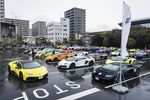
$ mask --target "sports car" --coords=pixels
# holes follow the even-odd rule
[[[69,58],[68,57],[65,61],[65,59],[60,61],[58,64],[58,68],[67,68],[65,69],[78,67],[85,66],[91,66],[95,63],[95,59],[91,57],[79,56],[74,56]]]
[[[92,53],[93,54],[89,54],[89,56],[93,57],[96,61],[101,60],[105,60],[109,57],[108,56],[107,54],[104,54]]]
[[[116,80],[117,82],[118,78],[117,77],[120,71],[120,64],[118,63],[115,63],[111,64],[107,64],[100,67],[96,69],[92,72],[92,78],[95,80],[102,82],[114,82]],[[125,77],[126,78],[135,77],[139,75],[140,71],[140,66],[126,64],[122,64],[121,68],[122,70],[122,72]]]
[[[36,59],[40,58],[44,59],[46,57],[50,55],[52,55],[53,51],[54,50],[49,49],[49,50],[38,51],[36,55],[35,56]]]
[[[123,62],[128,64],[132,64],[136,63],[136,59],[131,57],[123,57],[119,56],[117,57],[112,57],[106,60],[105,63],[108,64],[119,62]]]
[[[9,73],[14,75],[20,78],[21,80],[26,81],[32,81],[45,78],[48,76],[48,71],[46,67],[44,65],[43,67],[41,63],[36,61],[22,60],[15,60],[17,61],[13,61],[8,64],[8,69]]]
[[[114,51],[109,54],[112,56],[120,56],[120,51],[118,50]]]
[[[133,57],[137,59],[140,59],[148,57],[148,55],[144,50],[140,50],[135,53],[136,54],[130,55]]]
[[[45,62],[48,63],[54,61],[59,61],[67,58],[73,56],[73,54],[67,54],[59,53],[57,54],[51,55],[45,58]]]

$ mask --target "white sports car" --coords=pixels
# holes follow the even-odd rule
[[[75,57],[71,57],[67,59],[63,60],[61,60],[58,64],[58,68],[67,68],[65,69],[78,67],[85,66],[91,66],[95,63],[95,59],[91,57],[79,56],[73,56]]]

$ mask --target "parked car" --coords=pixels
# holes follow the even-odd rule
[[[118,50],[111,52],[110,55],[113,56],[120,56],[120,50]]]
[[[96,69],[92,72],[92,78],[95,80],[102,82],[113,82],[118,79],[116,79],[120,71],[120,63],[112,63],[114,64],[109,64],[103,65],[103,66]],[[122,72],[125,77],[126,79],[126,77],[139,76],[140,70],[140,66],[133,65],[127,64],[122,64],[121,68],[122,70]]]
[[[144,50],[140,50],[135,53],[136,54],[130,55],[133,57],[137,59],[140,59],[148,57],[148,55]]]
[[[65,68],[65,69],[78,67],[85,66],[91,66],[95,63],[95,59],[92,57],[78,56],[75,56],[68,58],[60,61],[58,64],[58,68]]]
[[[105,63],[108,64],[119,62],[122,62],[128,64],[132,64],[136,63],[136,59],[131,57],[124,57],[118,56],[116,57],[112,57],[106,60]]]
[[[128,51],[129,55],[132,55],[136,53],[137,51],[137,49],[129,49]]]
[[[21,80],[26,81],[34,81],[40,79],[46,78],[48,75],[48,71],[46,67],[44,66],[39,62],[35,61],[23,60],[16,60],[14,61],[13,61],[8,64],[8,69],[9,73],[14,75],[20,78]]]
[[[107,54],[104,54],[92,53],[93,54],[89,54],[89,56],[93,57],[96,61],[101,60],[105,60],[109,57],[108,56]]]
[[[52,55],[46,57],[45,60],[46,64],[47,63],[54,61],[59,61],[65,59],[69,57],[72,57],[74,55],[72,54],[65,54],[60,53]]]
[[[53,54],[53,50],[51,49],[46,50],[38,51],[36,55],[35,56],[36,59],[41,58],[43,59],[48,56]]]

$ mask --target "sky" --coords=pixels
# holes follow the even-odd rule
[[[86,31],[89,32],[104,31],[116,28],[120,28],[118,24],[122,19],[122,6],[123,0],[5,0],[5,17],[8,18],[15,18],[19,19],[28,20],[30,21],[30,28],[32,24],[37,21],[46,21],[47,23],[52,22],[59,22],[61,17],[64,17],[64,11],[68,10],[74,7],[83,8],[81,9],[86,9]],[[131,19],[134,20],[148,18],[150,18],[150,0],[125,0],[123,1],[131,7],[131,12],[132,16]]]

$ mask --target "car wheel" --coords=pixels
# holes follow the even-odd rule
[[[23,75],[21,71],[19,74],[20,79],[23,80]]]
[[[52,61],[50,60],[47,60],[45,61],[47,65],[48,64]]]
[[[107,56],[104,56],[104,60],[108,59],[107,58]]]
[[[54,58],[53,62],[54,61],[58,61],[58,58]]]
[[[141,71],[137,70],[135,71],[134,72],[134,76],[137,77],[139,76],[140,72]]]
[[[68,57],[69,56],[66,56],[66,60]]]
[[[75,68],[75,63],[72,63],[70,66],[70,68]]]
[[[89,66],[91,66],[95,63],[92,61],[91,61],[89,62]]]

